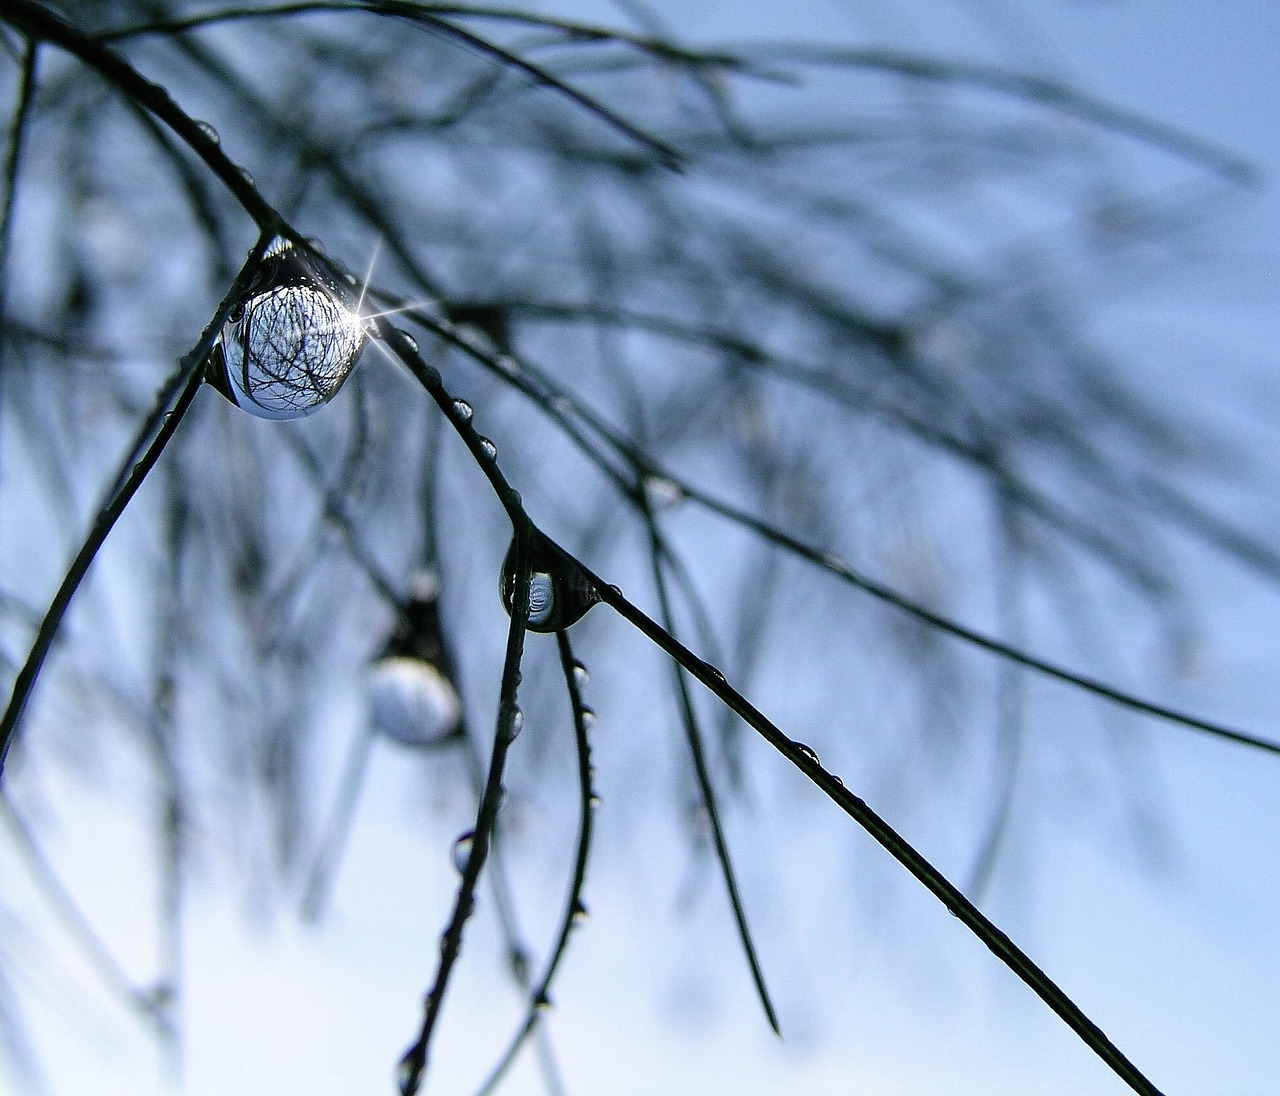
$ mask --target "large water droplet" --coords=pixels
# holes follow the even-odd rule
[[[566,558],[541,534],[535,531],[530,546],[529,629],[538,632],[555,632],[575,624],[600,598],[582,570]],[[516,562],[516,541],[514,537],[504,561],[500,584],[500,595],[504,606],[510,614],[514,594]]]
[[[220,137],[216,129],[209,122],[202,120],[195,120],[194,125],[209,141],[215,145],[220,145]]]
[[[364,326],[351,303],[348,288],[329,276],[307,255],[299,252],[288,239],[277,237],[265,254],[246,294],[234,307],[215,344],[208,370],[208,379],[231,402],[257,416],[277,420],[306,416],[333,398],[350,373],[364,344]]]
[[[453,865],[459,873],[464,873],[471,857],[474,840],[474,831],[468,830],[457,838],[453,845],[451,853]]]
[[[401,656],[379,658],[369,668],[367,683],[371,730],[402,745],[413,748],[427,748],[439,744],[457,731],[462,713],[461,701],[453,685],[438,668],[418,658]]]

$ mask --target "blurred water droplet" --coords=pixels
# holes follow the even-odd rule
[[[215,128],[209,122],[202,120],[195,120],[194,125],[209,141],[215,145],[220,145],[220,136]]]
[[[599,599],[599,595],[580,568],[560,555],[545,537],[535,531],[530,548],[529,629],[538,632],[555,632],[575,624]],[[516,562],[516,541],[514,537],[504,561],[500,583],[500,595],[504,606],[510,614],[514,594]]]
[[[456,419],[461,422],[469,422],[474,414],[473,409],[469,403],[462,399],[458,399],[453,402],[453,409]]]
[[[548,1012],[552,1007],[552,1003],[550,999],[547,995],[543,994],[534,1002],[534,1008],[540,1012]]]
[[[662,476],[652,475],[645,478],[644,487],[649,504],[654,510],[661,510],[671,508],[686,498],[686,492],[682,486],[669,478]]]
[[[414,353],[418,353],[418,344],[416,339],[409,331],[399,328],[398,333],[406,342]]]
[[[460,874],[465,872],[471,856],[474,840],[474,831],[469,830],[458,837],[453,844],[451,855],[454,867]]]
[[[256,185],[254,177],[248,169],[242,166],[236,168],[242,178],[250,187],[254,187]]]
[[[415,1050],[411,1050],[401,1060],[397,1068],[396,1081],[401,1096],[408,1096],[417,1091],[421,1071],[421,1067]]]
[[[589,916],[589,912],[582,900],[576,901],[571,915],[572,921],[576,926],[585,923]]]
[[[580,713],[581,720],[584,728],[589,730],[594,726],[597,720],[596,713],[591,708],[583,707]]]
[[[600,807],[603,801],[599,795],[593,793],[590,796],[588,802],[590,807],[594,809]]]
[[[589,684],[589,674],[585,665],[581,662],[574,662],[572,669],[573,675],[576,687],[581,691]]]
[[[552,411],[558,416],[568,418],[573,412],[573,405],[568,399],[562,396],[557,396],[552,399],[549,405]]]
[[[486,437],[482,436],[479,439],[479,445],[486,458],[490,460],[496,460],[497,454],[497,448],[495,443]]]
[[[823,553],[820,558],[821,563],[828,568],[842,573],[848,570],[847,565],[841,557],[834,553]]]
[[[515,375],[519,374],[521,370],[518,362],[515,358],[508,354],[501,354],[496,360],[497,366],[504,372],[510,375]]]
[[[376,733],[410,748],[425,748],[436,745],[456,732],[462,715],[461,701],[455,688],[438,668],[418,658],[400,656],[379,658],[369,668],[366,688],[369,706],[371,729]]]
[[[522,949],[514,947],[508,953],[508,961],[514,980],[523,987],[529,983],[531,962],[528,953]]]
[[[210,356],[207,378],[231,402],[257,416],[277,420],[306,416],[333,398],[350,373],[364,344],[364,326],[352,307],[346,287],[326,274],[308,255],[300,254],[290,241],[278,236],[267,250],[243,298],[232,309]]]

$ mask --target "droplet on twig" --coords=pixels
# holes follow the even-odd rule
[[[451,854],[454,867],[460,873],[464,873],[470,860],[474,839],[474,831],[466,831],[456,839],[453,845]]]
[[[328,276],[310,256],[299,251],[289,240],[278,236],[269,246],[247,291],[233,308],[213,348],[207,373],[208,379],[230,402],[259,417],[276,420],[307,416],[332,399],[351,372],[365,341],[364,325],[352,303],[347,286]]]
[[[440,744],[458,733],[462,718],[462,703],[453,680],[451,664],[441,627],[438,602],[438,583],[434,575],[424,571],[415,577],[411,594],[379,657],[370,665],[367,687],[371,730],[401,744],[415,748],[426,748]]]
[[[562,554],[541,533],[531,533],[528,629],[538,632],[556,632],[575,624],[600,598],[594,586],[580,568]],[[516,575],[516,542],[514,538],[504,561],[500,585],[500,595],[504,606],[510,614],[513,604]]]

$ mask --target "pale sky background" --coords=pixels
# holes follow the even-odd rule
[[[765,811],[734,833],[749,892],[764,895],[755,929],[789,1037],[778,1044],[761,1020],[713,880],[689,917],[663,898],[688,861],[666,828],[611,813],[609,789],[602,787],[601,838],[587,896],[593,916],[573,942],[548,1024],[571,1094],[932,1096],[1120,1093],[1126,1089],[930,897],[886,863],[853,880],[837,848],[822,840],[796,845],[794,819],[775,824]],[[1276,466],[1280,390],[1272,364],[1280,337],[1280,75],[1280,5],[1265,2],[969,0],[908,19],[909,2],[777,4],[716,2],[656,5],[695,42],[777,37],[916,46],[947,54],[994,41],[983,20],[1003,10],[1036,14],[1004,54],[1073,80],[1089,92],[1235,148],[1263,169],[1266,188],[1224,205],[1199,264],[1098,304],[1098,330],[1150,372],[1143,377],[1199,404]],[[987,910],[1162,1088],[1186,1096],[1264,1096],[1280,1089],[1280,760],[1153,724],[1144,729],[1168,814],[1171,854],[1154,867],[1092,820],[1053,804],[1020,849],[1036,861],[1030,884],[996,887]],[[377,754],[328,921],[302,928],[288,914],[245,919],[243,898],[207,881],[192,895],[188,939],[186,1091],[193,1096],[350,1096],[391,1092],[392,1068],[411,1035],[454,881],[447,845],[466,813],[460,801],[429,817],[413,804],[412,761],[387,748]],[[138,1095],[168,1091],[150,1040],[94,985],[74,956],[53,939],[31,941],[29,1018],[53,1094]],[[1171,699],[1198,712],[1280,738],[1280,599],[1235,568],[1204,558],[1197,595],[1205,636],[1195,676],[1180,683],[1148,676]],[[151,952],[148,840],[125,794],[90,800],[81,783],[67,784],[64,814],[47,848],[122,959],[143,969]],[[492,924],[480,916],[467,935],[468,967],[452,989],[429,1094],[470,1092],[476,1074],[466,1057],[491,1062],[520,1009],[504,980]],[[558,880],[524,910],[530,936],[559,909],[561,859],[534,844],[517,878]],[[864,884],[845,936],[786,898],[786,886],[835,897]],[[835,810],[797,788],[798,817],[830,822]],[[528,1058],[503,1092],[539,1093]],[[625,733],[602,707],[597,750]],[[3,876],[19,902],[23,885],[9,857]],[[1261,528],[1280,529],[1275,508],[1254,517]],[[615,18],[603,5],[554,9]],[[355,704],[334,725],[358,719]]]

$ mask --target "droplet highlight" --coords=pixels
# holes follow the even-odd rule
[[[453,402],[453,411],[456,420],[460,422],[468,422],[472,419],[474,412],[470,404],[466,400],[458,399]]]
[[[194,120],[195,127],[214,145],[220,145],[220,136],[216,129],[209,122],[202,120]]]

